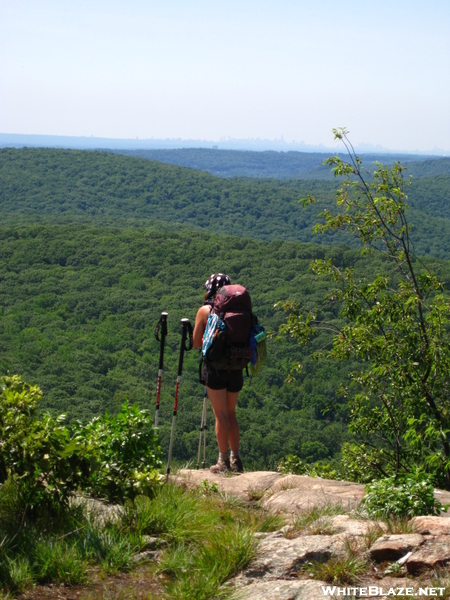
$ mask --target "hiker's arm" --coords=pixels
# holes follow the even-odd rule
[[[193,348],[201,348],[202,346],[203,335],[205,327],[206,322],[210,313],[210,308],[207,306],[201,306],[197,313],[196,318],[193,335]]]

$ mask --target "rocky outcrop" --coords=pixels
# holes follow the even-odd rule
[[[264,508],[273,512],[281,512],[289,514],[293,514],[326,504],[338,504],[349,510],[356,507],[364,496],[365,486],[360,484],[294,475],[285,475],[274,472],[251,472],[236,476],[215,475],[206,470],[181,470],[174,480],[187,485],[197,485],[205,480],[211,483],[216,483],[222,492],[233,494],[250,501],[255,500],[260,500]]]
[[[286,516],[287,524],[278,532],[256,534],[258,545],[256,556],[242,572],[227,584],[233,589],[235,598],[241,600],[322,600],[334,584],[311,579],[308,566],[311,562],[321,562],[348,557],[351,551],[368,560],[367,572],[360,576],[350,585],[380,591],[380,595],[370,595],[381,600],[393,595],[390,591],[405,588],[417,588],[418,581],[425,586],[435,569],[450,567],[450,515],[416,517],[409,522],[413,533],[401,534],[389,534],[385,523],[362,518],[351,509],[356,508],[364,494],[364,486],[352,483],[269,472],[253,472],[235,476],[214,475],[208,471],[183,470],[170,479],[180,485],[194,487],[207,483],[216,485],[221,494],[237,496],[248,503],[257,502],[262,509]],[[73,499],[74,504],[83,504],[96,520],[103,523],[116,519],[122,514],[123,508],[99,501],[79,496]],[[150,560],[158,561],[167,541],[145,535],[142,539],[142,551],[133,558],[135,564]],[[443,503],[450,503],[450,493],[437,490],[436,497]],[[305,520],[300,527],[302,513],[314,510],[317,519]],[[349,588],[349,584],[339,584],[340,589]]]
[[[385,535],[377,539],[370,549],[370,555],[372,559],[378,562],[391,561],[395,561],[403,557],[412,550],[420,546],[425,542],[425,538],[419,534],[395,534],[393,535]]]
[[[420,516],[418,517],[414,517],[411,521],[415,531],[422,534],[427,534],[436,536],[445,535],[450,535],[450,519],[434,516]]]
[[[274,512],[295,513],[302,512],[316,506],[327,504],[337,504],[348,510],[355,508],[363,498],[365,491],[364,485],[347,482],[293,475],[285,475],[273,484],[264,498],[263,507]]]
[[[76,494],[70,501],[71,506],[82,506],[98,524],[103,525],[111,521],[115,521],[123,516],[124,508],[120,505],[112,504],[105,501],[80,494]]]
[[[350,511],[358,505],[365,493],[365,485],[350,482],[330,480],[297,475],[284,475],[277,472],[263,471],[245,473],[241,475],[226,476],[213,474],[208,470],[194,470],[187,469],[179,471],[172,480],[185,485],[197,485],[206,480],[210,483],[215,483],[222,492],[235,495],[247,501],[259,500],[264,508],[273,512],[281,512],[285,514],[295,514],[325,504],[337,504]],[[450,492],[435,490],[435,497],[443,504],[450,504]],[[442,512],[442,517],[450,517],[450,512]],[[432,519],[436,517],[418,517],[418,519]]]
[[[412,574],[420,574],[435,568],[447,566],[450,562],[450,536],[429,536],[421,547],[417,550],[413,552],[406,562],[407,571]]]
[[[177,476],[176,481],[182,485],[195,486],[205,481],[216,484],[221,493],[236,495],[249,502],[258,501],[260,506],[271,512],[284,514],[289,523],[278,532],[256,534],[260,541],[255,559],[229,584],[235,588],[236,598],[252,600],[310,600],[323,599],[325,582],[309,579],[307,564],[313,561],[325,562],[332,558],[344,557],[350,545],[368,559],[372,559],[373,569],[360,577],[357,585],[387,590],[405,587],[414,588],[417,581],[408,577],[421,576],[424,582],[437,567],[450,566],[450,520],[445,512],[441,517],[415,517],[410,523],[413,533],[401,534],[388,534],[386,524],[343,514],[322,516],[312,523],[299,529],[295,523],[295,516],[323,506],[339,505],[342,512],[350,511],[358,505],[364,494],[364,486],[359,484],[268,472],[245,473],[239,476],[215,476],[208,471],[183,470]],[[443,503],[450,503],[450,493],[437,490],[436,497]],[[380,592],[379,599],[387,597]],[[396,578],[388,573],[397,572]],[[381,570],[376,565],[381,563]]]
[[[306,580],[287,581],[279,580],[273,581],[253,581],[239,591],[239,594],[235,597],[244,600],[323,600],[324,596],[322,586],[327,586],[326,582]]]
[[[257,556],[248,566],[240,576],[241,581],[250,579],[265,580],[280,580],[296,577],[301,566],[310,561],[326,562],[332,557],[343,553],[344,547],[344,541],[341,535],[330,536],[326,535],[317,535],[303,536],[293,539],[286,539],[279,531],[265,537],[260,543]]]

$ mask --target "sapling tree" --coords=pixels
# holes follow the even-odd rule
[[[450,337],[449,332],[450,304],[441,282],[415,254],[407,218],[408,204],[405,192],[404,167],[396,162],[391,166],[379,164],[371,176],[365,171],[349,140],[346,129],[336,129],[333,135],[345,145],[349,158],[346,162],[335,156],[325,161],[343,181],[336,194],[337,212],[323,211],[320,215],[324,220],[315,227],[316,232],[347,231],[360,238],[362,253],[379,252],[383,257],[379,271],[371,276],[357,277],[352,267],[340,269],[330,261],[315,260],[310,267],[318,276],[331,278],[334,287],[323,303],[340,303],[340,320],[327,320],[323,304],[307,314],[301,314],[298,305],[288,302],[283,305],[289,318],[281,329],[304,344],[321,331],[329,332],[329,345],[315,355],[335,359],[357,358],[361,366],[351,377],[350,383],[341,390],[348,397],[350,408],[350,430],[359,443],[344,444],[343,459],[348,474],[362,481],[421,470],[432,475],[435,482],[450,489]],[[310,195],[303,203],[315,202]]]

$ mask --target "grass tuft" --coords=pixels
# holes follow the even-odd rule
[[[311,535],[332,535],[335,531],[331,521],[330,517],[341,514],[346,512],[341,505],[329,503],[314,507],[300,514],[295,517],[290,528],[286,531],[285,536],[289,539],[295,538],[302,534]]]
[[[152,500],[146,497],[137,497],[133,504],[127,505],[123,520],[126,526],[133,529],[140,534],[160,536],[172,543],[178,543],[184,541],[201,541],[203,534],[204,528],[217,523],[217,515],[207,510],[199,511],[199,495],[187,492],[183,488],[168,484],[163,486],[159,494]],[[204,507],[209,504],[210,497],[201,498]]]
[[[255,525],[255,531],[267,533],[277,531],[281,529],[285,524],[286,521],[284,517],[280,515],[271,513],[264,512],[260,515],[258,515],[256,524]]]
[[[383,518],[382,520],[385,524],[387,528],[387,533],[392,534],[410,534],[416,532],[415,528],[408,517],[404,516],[395,516],[391,515]]]
[[[444,588],[441,595],[440,591],[439,593],[441,598],[445,600],[450,600],[450,574],[448,568],[444,567],[440,567],[433,572],[432,578],[430,583],[430,587],[439,588]]]
[[[71,545],[64,541],[39,540],[34,549],[34,561],[33,570],[37,575],[37,579],[40,583],[55,582],[55,583],[72,585],[84,583],[86,581],[87,561],[83,559],[75,546]]]
[[[266,490],[263,488],[249,488],[247,492],[247,496],[249,501],[252,502],[259,502],[264,496]]]
[[[358,540],[348,535],[344,541],[344,556],[333,557],[329,560],[323,563],[316,561],[309,563],[300,573],[307,573],[315,579],[323,580],[328,583],[339,584],[353,584],[358,582],[358,576],[364,573],[368,569],[369,565],[367,558],[362,553],[362,549]]]
[[[308,564],[306,571],[315,579],[323,580],[328,583],[339,584],[352,584],[358,582],[358,575],[362,574],[367,568],[367,563],[363,558],[355,556],[347,556],[343,557],[335,557],[324,563],[314,562]]]
[[[250,562],[256,552],[256,546],[253,536],[248,529],[239,527],[235,528],[224,527],[210,532],[206,535],[205,543],[188,552],[185,545],[180,545],[172,550],[167,552],[161,563],[161,570],[172,578],[166,586],[168,595],[172,600],[204,600],[228,596],[229,592],[221,587],[223,583],[232,577]]]
[[[52,584],[80,585],[88,582],[88,573],[93,570],[100,579],[133,569],[136,563],[135,556],[144,546],[143,535],[157,536],[168,542],[164,549],[159,551],[159,565],[152,567],[159,586],[164,588],[165,597],[177,600],[208,600],[224,598],[232,592],[223,584],[238,573],[255,556],[257,544],[254,534],[258,531],[267,532],[277,530],[285,523],[281,516],[269,513],[257,505],[252,507],[231,497],[226,497],[212,486],[204,484],[198,491],[166,484],[151,498],[141,496],[132,501],[127,501],[124,508],[114,520],[107,521],[91,517],[86,506],[70,506],[58,515],[53,523],[50,519],[29,520],[26,511],[20,513],[23,524],[14,534],[8,532],[8,512],[14,510],[16,490],[12,487],[3,494],[0,486],[0,597],[5,598],[10,594],[12,598],[37,584]],[[106,593],[112,598],[121,598],[122,590],[111,587]]]
[[[130,532],[127,534],[118,530],[115,526],[110,523],[104,528],[98,526],[91,522],[84,531],[79,543],[81,547],[83,555],[89,559],[93,560],[101,565],[107,574],[113,574],[119,571],[128,571],[131,567],[133,558],[140,549],[140,545],[138,539]]]
[[[35,579],[31,566],[27,557],[20,557],[12,559],[7,558],[8,567],[8,571],[7,579],[11,589],[17,593],[21,593],[33,586]]]

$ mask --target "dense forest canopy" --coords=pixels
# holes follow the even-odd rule
[[[0,151],[0,208],[3,216],[0,231],[0,372],[19,373],[44,389],[43,407],[55,413],[67,411],[70,419],[87,419],[108,409],[115,414],[125,399],[153,409],[159,348],[153,333],[161,311],[170,312],[160,420],[162,446],[167,449],[182,317],[193,319],[202,299],[202,285],[211,272],[223,271],[249,288],[256,312],[267,329],[276,332],[286,316],[273,305],[280,300],[297,300],[305,311],[317,305],[328,289],[325,281],[318,281],[308,269],[311,259],[332,257],[339,267],[355,266],[356,274],[383,272],[387,267],[379,257],[361,257],[356,247],[352,249],[336,243],[356,244],[352,238],[311,236],[320,209],[333,206],[336,182],[216,178],[207,173],[147,160],[97,152],[25,149]],[[293,452],[308,462],[335,457],[342,442],[348,439],[346,407],[337,390],[355,365],[348,361],[329,365],[308,358],[324,342],[319,336],[310,348],[301,350],[292,339],[268,340],[269,362],[255,380],[246,380],[239,407],[243,449],[248,467],[273,468],[278,458]],[[450,232],[450,176],[443,174],[418,179],[408,188],[417,254],[448,258],[447,240]],[[196,456],[203,390],[197,379],[198,352],[191,352],[186,358],[174,455],[181,462]],[[450,282],[450,265],[430,258],[443,281]],[[294,359],[303,361],[303,369],[292,383],[286,383]],[[303,209],[298,199],[314,192],[321,202]],[[216,457],[211,413],[208,432],[210,460]],[[330,312],[331,319],[339,319],[337,306]]]
[[[172,232],[164,227],[120,229],[68,226],[16,226],[0,228],[0,371],[21,372],[30,382],[38,382],[44,390],[44,406],[54,412],[67,411],[71,418],[87,419],[107,409],[115,413],[126,398],[153,410],[159,354],[154,332],[161,310],[170,312],[160,420],[163,447],[167,446],[180,339],[180,319],[187,316],[192,322],[202,301],[203,283],[211,272],[226,271],[232,279],[247,286],[252,296],[255,312],[268,330],[276,331],[285,317],[274,305],[278,300],[296,299],[306,311],[323,299],[328,286],[307,270],[311,259],[330,257],[341,267],[353,265],[363,274],[369,263],[374,272],[385,268],[379,258],[363,259],[357,251],[338,246],[330,248],[291,242],[262,242],[187,231]],[[261,467],[273,466],[275,460],[290,451],[310,460],[334,456],[346,434],[346,416],[337,389],[354,364],[346,363],[328,365],[309,360],[308,355],[322,343],[320,336],[308,351],[301,351],[293,340],[268,341],[268,364],[253,381],[246,380],[239,407],[244,450],[249,460]],[[176,458],[187,460],[195,456],[203,390],[197,379],[198,351],[186,355],[175,451]],[[303,358],[304,367],[294,383],[285,383],[294,358]],[[436,263],[442,277],[450,282],[450,269],[447,263]]]
[[[170,312],[160,420],[163,447],[167,445],[180,339],[180,318],[187,317],[193,320],[202,300],[204,282],[210,273],[220,269],[229,273],[232,280],[244,283],[250,289],[256,313],[269,330],[276,330],[284,317],[281,310],[275,311],[274,304],[279,298],[297,297],[306,302],[324,294],[324,287],[316,286],[307,270],[310,258],[325,255],[320,247],[284,242],[265,243],[182,231],[177,233],[156,229],[119,230],[106,228],[29,226],[1,228],[0,335],[0,371],[20,372],[31,382],[39,382],[44,392],[44,406],[54,412],[67,411],[70,417],[86,419],[107,409],[115,413],[125,399],[154,409],[159,350],[154,331],[161,310]],[[289,450],[313,459],[334,455],[345,432],[345,424],[333,422],[333,410],[326,418],[321,411],[325,406],[340,403],[336,392],[340,376],[338,367],[333,370],[307,362],[304,373],[295,384],[285,385],[295,345],[294,341],[269,342],[269,363],[253,381],[246,380],[240,403],[243,442],[248,458],[261,466],[268,465]],[[186,355],[175,451],[176,458],[187,460],[194,456],[198,433],[203,389],[198,382],[198,351]],[[329,251],[343,262],[358,255],[340,247]]]
[[[88,224],[118,226],[150,226],[157,220],[218,233],[267,240],[284,239],[328,244],[343,243],[356,247],[357,243],[352,237],[330,233],[325,236],[312,236],[312,230],[320,211],[333,206],[337,181],[292,181],[239,178],[221,179],[207,173],[147,160],[97,152],[35,149],[0,150],[0,206],[3,224],[30,223]],[[450,236],[450,174],[413,179],[407,191],[411,208],[409,218],[413,226],[416,254],[450,258],[450,250],[446,241]],[[320,200],[317,204],[303,208],[299,204],[299,199],[313,193]]]

